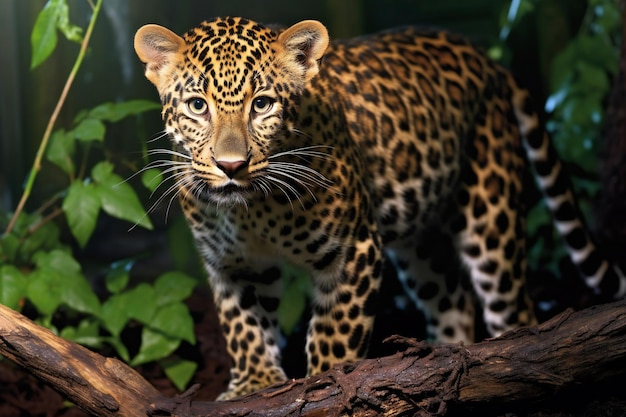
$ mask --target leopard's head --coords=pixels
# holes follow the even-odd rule
[[[157,87],[162,103],[165,128],[177,148],[179,169],[178,183],[202,200],[224,203],[245,202],[251,193],[270,192],[272,188],[272,158],[286,150],[280,146],[287,132],[298,130],[292,125],[299,100],[307,82],[319,72],[318,64],[328,45],[328,34],[323,25],[315,21],[303,21],[279,32],[242,18],[218,18],[203,23],[181,37],[166,28],[156,25],[145,25],[137,31],[134,41],[136,53],[145,66],[145,76]]]

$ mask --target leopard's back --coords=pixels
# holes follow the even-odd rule
[[[358,145],[366,168],[378,226],[388,257],[392,260],[407,291],[420,306],[428,310],[431,337],[444,341],[473,340],[473,304],[463,281],[466,268],[487,312],[485,316],[490,331],[495,334],[512,327],[533,322],[532,310],[524,292],[523,177],[527,164],[512,99],[515,87],[508,72],[490,60],[467,40],[442,31],[421,30],[409,27],[331,45],[324,58],[318,82],[322,90],[330,89],[342,107],[351,136]]]
[[[415,234],[413,223],[423,227],[432,222],[446,201],[457,191],[459,177],[469,175],[460,171],[470,160],[489,157],[485,151],[510,154],[506,162],[482,160],[481,166],[487,170],[501,165],[515,177],[523,168],[521,142],[516,134],[517,126],[511,119],[510,88],[506,74],[466,40],[441,31],[420,30],[409,27],[375,35],[332,44],[325,56],[320,77],[325,79],[341,103],[351,137],[359,146],[370,177],[370,189],[377,203],[376,207],[385,242],[389,242]],[[488,105],[497,105],[501,126],[511,131],[496,134],[485,144],[475,143],[476,128],[487,121]],[[419,201],[419,205],[402,203]]]
[[[465,264],[489,264],[489,271],[496,269],[493,257],[476,261],[476,254],[499,245],[508,246],[505,257],[519,256],[524,259],[524,253],[509,255],[515,244],[523,252],[524,218],[526,213],[524,179],[525,171],[532,170],[574,262],[588,286],[597,294],[621,298],[626,292],[626,280],[618,268],[609,264],[596,249],[577,207],[568,178],[527,90],[521,87],[510,72],[490,59],[467,39],[444,31],[408,27],[336,43],[329,48],[322,71],[332,86],[341,86],[334,91],[342,102],[349,129],[361,148],[364,160],[372,176],[370,188],[377,204],[377,218],[385,243],[415,239],[417,229],[426,229],[426,240],[430,237],[429,224],[449,224],[453,233],[473,227],[482,240],[491,242],[487,248],[466,234],[456,246],[466,253]],[[484,215],[498,222],[490,228],[480,218]],[[523,279],[523,266],[515,267],[513,277]],[[492,283],[510,289],[510,284]]]

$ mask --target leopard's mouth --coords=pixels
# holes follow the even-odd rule
[[[197,199],[207,203],[226,203],[243,202],[249,200],[256,189],[250,185],[243,185],[232,182],[217,187],[209,185],[205,182],[203,186],[198,188],[194,193]]]

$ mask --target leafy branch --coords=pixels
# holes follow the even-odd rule
[[[48,123],[40,144],[23,193],[11,220],[8,225],[5,234],[10,234],[32,191],[37,175],[41,169],[41,163],[53,129],[71,87],[83,61],[103,0],[97,0],[92,9],[92,14],[77,57]],[[39,16],[35,28],[46,27],[44,31],[33,31],[32,41],[34,53],[30,69],[37,67],[54,49],[56,45],[56,37],[55,26],[60,26],[69,39],[75,40],[79,39],[79,31],[68,23],[68,7],[63,0],[54,0],[49,2]],[[52,35],[48,35],[50,42],[41,42],[41,39],[45,39],[45,34],[50,32],[52,26]],[[42,50],[41,45],[45,45]]]
[[[63,239],[70,234],[81,249],[88,245],[102,213],[152,230],[152,223],[138,195],[129,182],[115,172],[116,165],[103,154],[97,162],[88,153],[103,148],[108,124],[116,123],[128,117],[159,109],[159,103],[146,100],[132,100],[112,103],[106,102],[78,113],[69,128],[53,129],[85,56],[103,1],[90,1],[91,15],[84,37],[81,28],[70,24],[67,0],[49,0],[38,16],[31,35],[32,50],[31,69],[38,67],[55,51],[58,30],[69,40],[80,43],[80,49],[41,140],[21,198],[14,213],[0,212],[0,228],[6,228],[0,239],[0,303],[17,310],[27,308],[35,320],[66,339],[97,349],[107,345],[114,348],[120,357],[134,366],[157,360],[165,373],[179,389],[183,390],[197,368],[195,363],[177,357],[173,354],[182,342],[195,343],[192,318],[184,302],[197,284],[196,280],[180,272],[166,272],[151,283],[130,284],[135,259],[120,259],[102,268],[105,289],[97,295],[72,249]],[[35,189],[37,176],[44,168],[44,157],[51,163],[45,169],[58,169],[68,176],[68,184],[44,199],[44,203],[30,213],[25,208],[27,201]],[[140,346],[127,346],[121,332],[131,327],[141,331]],[[153,169],[144,171],[142,178],[149,174],[154,181],[145,186],[150,190],[157,186],[162,176]]]

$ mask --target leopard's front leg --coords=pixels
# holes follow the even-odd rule
[[[357,361],[365,357],[374,322],[376,306],[382,275],[383,258],[380,239],[377,235],[376,227],[371,223],[362,222],[353,229],[353,234],[346,245],[328,249],[323,256],[327,259],[336,257],[341,268],[328,267],[314,273],[314,289],[313,314],[309,327],[307,337],[308,375],[314,375],[325,371],[337,363]]]
[[[257,261],[247,264],[245,267],[227,268],[225,273],[211,276],[210,279],[218,315],[226,342],[228,352],[232,360],[231,377],[227,391],[221,394],[218,399],[223,400],[235,398],[287,379],[281,365],[281,356],[278,344],[279,333],[276,314],[281,288],[281,269],[277,266]]]
[[[237,224],[238,213],[236,209],[226,212],[206,206],[204,210],[199,210],[200,204],[187,204],[188,200],[182,199],[184,212],[191,227],[200,254],[204,262],[227,349],[232,362],[230,371],[231,377],[227,391],[219,396],[219,401],[241,396],[287,379],[281,367],[281,357],[278,345],[279,332],[277,321],[277,311],[281,289],[281,268],[282,260],[264,245],[255,245],[253,236],[241,235],[242,221]]]

